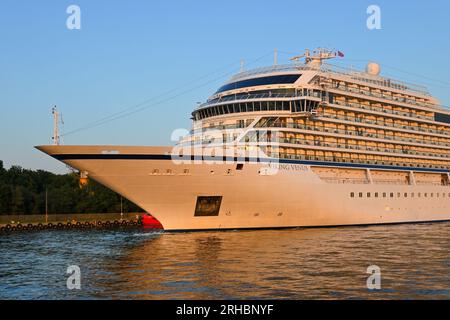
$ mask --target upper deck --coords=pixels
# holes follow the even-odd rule
[[[349,68],[324,63],[319,67],[301,63],[290,63],[292,64],[279,65],[257,68],[239,73],[233,76],[226,84],[251,78],[277,73],[292,73],[306,71],[314,71],[326,76],[344,76],[357,81],[366,82],[367,84],[379,86],[387,89],[391,89],[403,91],[406,93],[423,95],[424,96],[430,96],[429,92],[425,86],[410,83],[389,78],[380,76],[372,75],[366,72],[356,70]]]
[[[257,99],[292,98],[298,97],[298,89],[309,88],[325,92],[341,91],[345,90],[348,96],[363,94],[366,98],[375,99],[387,99],[386,102],[395,105],[406,107],[412,107],[433,112],[441,112],[450,115],[448,108],[441,106],[439,100],[432,96],[425,86],[406,82],[382,76],[365,71],[359,71],[354,69],[323,63],[316,65],[309,63],[295,63],[256,68],[236,74],[226,82],[204,103],[197,106],[193,112],[214,105],[232,101],[238,102],[242,100]],[[316,87],[312,86],[313,80],[319,78],[325,83],[316,83]],[[276,90],[285,88],[290,90]],[[338,87],[344,83],[344,87]]]

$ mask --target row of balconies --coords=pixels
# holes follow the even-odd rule
[[[447,142],[431,140],[430,136],[425,136],[421,139],[416,139],[409,137],[403,137],[395,136],[384,134],[370,133],[360,130],[355,130],[328,128],[324,126],[314,126],[295,123],[285,123],[281,122],[272,124],[267,127],[290,128],[314,131],[324,132],[338,134],[359,136],[372,138],[407,142],[425,144],[429,144],[439,146],[445,146],[450,147],[450,139],[447,139]],[[427,137],[430,139],[425,139]]]
[[[428,116],[418,114],[414,112],[408,112],[395,110],[381,107],[374,106],[355,103],[350,103],[337,100],[336,99],[333,103],[333,104],[347,107],[351,107],[356,108],[372,111],[379,112],[396,115],[408,117],[421,119],[430,121],[434,121],[434,116],[432,115],[426,115]]]
[[[350,121],[361,123],[365,123],[369,124],[396,128],[408,130],[418,131],[428,133],[445,134],[445,131],[437,130],[436,129],[424,128],[419,126],[403,125],[395,124],[395,123],[370,120],[357,118],[358,117],[341,116],[327,112],[323,112],[321,116],[339,120]]]
[[[351,150],[360,150],[376,152],[380,152],[402,154],[410,155],[427,156],[435,157],[450,158],[450,150],[446,151],[449,153],[424,152],[426,151],[410,150],[400,149],[383,147],[367,146],[355,144],[345,144],[326,142],[314,140],[301,139],[297,138],[281,138],[277,142],[284,143],[290,143],[295,144],[315,146],[335,148],[339,148]],[[277,141],[271,138],[271,142],[275,142]]]
[[[359,89],[353,87],[342,85],[338,86],[334,84],[331,89],[333,89],[341,91],[354,93],[372,97],[383,99],[391,101],[398,102],[415,105],[415,106],[428,108],[433,106],[432,104],[421,101],[414,100],[409,98],[396,96],[394,95],[385,94]]]

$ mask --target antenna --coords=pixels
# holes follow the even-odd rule
[[[278,51],[275,47],[274,52],[274,65],[275,67],[278,63]]]
[[[63,114],[61,111],[60,118],[60,122],[62,126],[62,131],[63,133],[59,138],[60,145],[61,143],[63,146],[64,142],[64,125]]]
[[[245,60],[243,59],[241,59],[240,64],[240,72],[243,72],[244,70]]]

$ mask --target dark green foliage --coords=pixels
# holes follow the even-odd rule
[[[35,171],[23,169],[15,165],[8,170],[3,169],[3,162],[0,160],[0,214],[44,214],[46,210],[46,189],[48,196],[48,210],[50,214],[73,213],[113,213],[120,212],[121,208],[121,196],[94,181],[90,179],[87,186],[80,188],[78,175],[74,173],[59,175],[40,170]],[[142,212],[143,210],[126,199],[123,199],[123,212]]]

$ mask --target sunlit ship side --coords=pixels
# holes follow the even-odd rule
[[[289,65],[279,65],[242,72],[236,75],[193,112],[193,128],[190,134],[182,138],[176,147],[82,146],[41,146],[37,148],[96,180],[134,202],[157,218],[166,230],[265,228],[379,224],[450,220],[450,112],[439,104],[424,88],[379,76],[379,66],[371,63],[365,72],[342,69],[322,62],[339,54],[322,49],[304,54],[305,64],[295,61]]]

